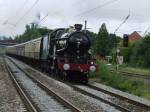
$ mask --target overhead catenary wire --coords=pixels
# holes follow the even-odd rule
[[[130,11],[129,14],[127,16],[119,26],[115,29],[114,34],[118,31],[121,26],[128,20],[130,16]]]
[[[38,23],[38,24],[44,21],[44,20],[51,14],[47,13]],[[74,5],[80,3],[78,2],[82,2],[80,0],[74,4],[71,5],[74,6]],[[55,15],[55,13],[53,13],[50,15]]]
[[[40,0],[36,0],[34,3],[25,13],[15,24],[16,25],[29,13],[35,6],[39,1]]]
[[[80,16],[91,12],[97,9],[102,8],[117,1],[119,0],[111,0],[106,2],[102,4],[101,4],[96,7],[89,9],[74,16]]]
[[[119,68],[118,59],[118,54],[120,51],[117,46],[117,41],[115,45],[116,53],[116,72],[118,72],[118,66]],[[116,33],[123,24],[129,19],[130,15],[130,10],[129,13],[127,16],[119,26],[115,29],[114,34],[116,34]]]
[[[119,0],[111,0],[109,1],[108,1],[102,4],[98,5],[98,6],[91,9],[89,9],[74,16],[72,17],[77,17],[83,15],[87,13],[89,13],[97,9],[102,8],[117,1]],[[62,22],[63,21],[59,22],[56,24],[62,23]]]
[[[82,14],[85,14],[91,12],[95,10],[103,7],[110,4],[115,2],[119,0],[111,0],[109,1],[108,1],[94,8],[90,9],[87,10],[83,12],[78,14],[78,16]],[[34,7],[38,2],[40,0],[36,0],[35,2],[29,10],[15,23],[15,27],[28,13],[34,8]],[[44,20],[46,20],[44,19],[48,16],[44,17],[45,18],[41,19],[39,23],[43,21]],[[61,22],[63,22],[62,20]],[[60,22],[59,21],[59,23],[60,23]]]
[[[38,24],[44,21],[48,16],[48,14],[46,14],[39,22]]]
[[[20,21],[32,10],[39,1],[40,0],[36,0],[32,6],[28,9],[22,17],[18,19],[18,21],[14,24],[9,23],[9,24],[13,26],[15,28]],[[9,20],[7,20],[3,23],[6,24],[9,22],[7,21]],[[26,3],[28,1],[26,0],[24,3]]]
[[[15,14],[15,15],[8,17],[8,19],[3,22],[3,25],[9,24],[13,26],[15,26],[15,24],[11,23],[9,23],[9,20],[14,17],[20,12],[21,12],[28,0],[25,0],[22,5],[18,8]]]
[[[16,16],[20,11],[22,11],[23,6],[24,7],[28,0],[25,0],[23,3],[18,9],[15,14],[15,15],[9,17],[1,24],[4,25],[8,24],[14,27],[15,27],[17,26],[13,23],[9,22],[11,19],[12,18]],[[0,32],[1,32],[5,29],[1,29]]]
[[[143,35],[145,36],[150,29],[150,27],[148,27],[145,31]]]

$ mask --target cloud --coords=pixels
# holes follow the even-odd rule
[[[114,31],[118,26],[124,19],[128,14],[130,10],[131,17],[130,15],[130,17],[124,25],[119,29],[117,35],[121,35],[124,33],[130,33],[134,31],[135,30],[139,30],[143,32],[150,26],[149,19],[150,21],[150,6],[149,8],[150,1],[148,0],[116,0],[114,3],[106,4],[113,0],[109,0],[76,0],[39,0],[39,1],[36,5],[18,24],[15,29],[12,25],[10,25],[17,22],[33,4],[36,0],[4,0],[0,1],[0,11],[1,9],[0,18],[0,33],[1,35],[14,36],[23,33],[25,29],[25,25],[34,21],[35,21],[37,13],[41,13],[42,16],[49,14],[49,15],[46,19],[39,24],[51,28],[66,27],[70,25],[72,25],[76,23],[80,23],[84,24],[84,20],[88,20],[88,27],[90,27],[92,31],[97,32],[98,32],[99,29],[102,23],[105,22],[107,26],[109,32],[113,33]],[[103,7],[100,7],[93,10],[94,8],[102,5],[107,4]],[[3,24],[7,19],[8,23],[9,24]],[[91,9],[93,11],[87,11]],[[88,13],[84,13],[82,12],[87,12]]]

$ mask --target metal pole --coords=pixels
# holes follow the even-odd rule
[[[118,26],[114,32],[114,34],[118,31],[121,26],[128,20],[130,16],[130,11],[128,15],[125,19],[124,19],[122,23]],[[117,38],[116,40],[116,47],[115,45],[116,49],[115,47],[116,51],[116,72],[118,72],[118,60],[117,57],[118,59],[118,55],[117,48],[118,50],[117,42]]]
[[[85,20],[85,28],[84,32],[86,33],[87,25],[87,20]]]

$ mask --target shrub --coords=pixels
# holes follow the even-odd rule
[[[148,35],[141,41],[135,44],[134,49],[133,47],[132,54],[130,59],[130,63],[132,66],[136,66],[146,68],[150,68],[150,57],[149,59],[150,55],[150,34]]]
[[[121,47],[123,48],[120,48],[120,56],[123,56],[124,58],[124,62],[128,62],[129,61],[129,57],[130,53],[129,48],[125,47]]]
[[[116,73],[117,72],[110,72],[109,70],[103,61],[97,60],[99,61],[97,61],[99,65],[99,69],[98,76],[99,74],[98,81],[99,82],[105,84],[112,87],[123,91],[126,92],[140,96],[144,97],[145,98],[150,99],[150,93],[149,95],[150,89],[149,87],[150,85],[145,85],[143,81],[128,79],[121,77],[121,75]]]

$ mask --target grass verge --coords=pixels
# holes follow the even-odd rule
[[[146,99],[150,100],[150,84],[144,84],[144,81],[123,78],[120,74],[118,74],[115,72],[109,72],[109,70],[106,65],[106,64],[99,60],[97,60],[97,64],[99,65],[99,70],[96,76],[96,81],[103,84],[107,85],[120,90],[126,92],[136,95],[140,97],[142,97]],[[90,77],[94,78],[94,74],[90,74]]]

